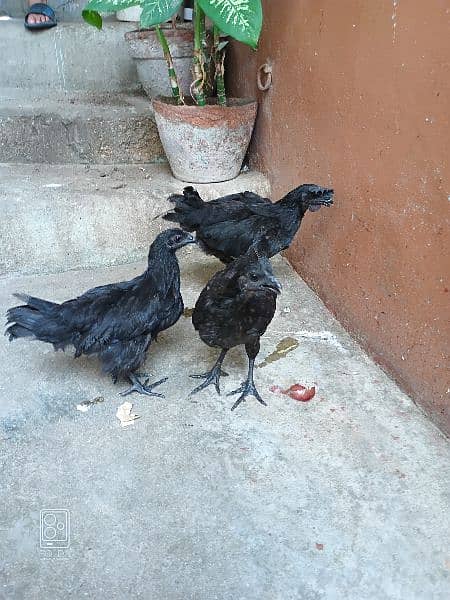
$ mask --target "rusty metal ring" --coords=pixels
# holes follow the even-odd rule
[[[257,74],[257,86],[259,90],[263,91],[267,91],[271,87],[272,83],[272,66],[266,63],[259,67]],[[263,76],[265,76],[265,79],[263,83]]]

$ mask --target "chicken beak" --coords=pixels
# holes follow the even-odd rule
[[[186,239],[186,244],[194,243],[198,243],[197,242],[196,238],[192,235],[191,234],[187,234]]]
[[[273,291],[278,295],[282,292],[282,286],[280,282],[274,277],[270,277],[267,283],[263,286],[265,287],[272,290]]]
[[[331,189],[327,189],[323,191],[322,195],[312,200],[309,206],[309,210],[312,212],[316,212],[323,206],[331,206],[333,203],[333,195],[334,191]]]
[[[334,190],[330,188],[329,189],[325,189],[323,190],[321,198],[320,198],[316,201],[321,203],[319,204],[326,206],[330,206],[333,204],[333,200]]]
[[[278,294],[281,294],[282,290],[282,284],[275,278],[273,278],[274,282],[274,289],[276,289]]]

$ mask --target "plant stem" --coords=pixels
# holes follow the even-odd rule
[[[205,76],[203,52],[203,46],[202,44],[205,33],[205,15],[196,0],[194,3],[194,49],[193,66],[195,79],[192,85],[192,90],[194,99],[199,106],[206,106],[206,101],[204,93]]]
[[[224,78],[224,69],[225,51],[219,49],[220,39],[220,31],[218,27],[214,24],[213,29],[214,41],[213,39],[214,47],[215,77],[217,92],[218,104],[222,106],[226,106],[227,102],[226,98],[226,94]]]
[[[169,77],[172,93],[173,98],[177,101],[177,104],[184,104],[184,98],[181,90],[179,86],[178,80],[167,40],[160,26],[156,26],[156,34],[161,45],[165,59],[167,64]]]

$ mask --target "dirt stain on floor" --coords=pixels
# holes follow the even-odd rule
[[[283,358],[288,354],[294,350],[299,346],[298,340],[292,337],[286,337],[281,340],[277,345],[275,351],[269,355],[258,365],[258,369],[266,366]]]
[[[183,312],[183,316],[186,318],[191,318],[194,310],[194,308],[192,308],[186,307]]]

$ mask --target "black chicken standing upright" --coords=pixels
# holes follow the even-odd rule
[[[128,378],[133,385],[120,395],[126,395],[134,391],[144,394],[164,397],[151,390],[168,379],[163,379],[151,385],[140,381],[136,372],[144,362],[148,348],[157,335],[177,322],[183,311],[183,302],[180,292],[180,271],[175,252],[180,248],[195,241],[193,236],[179,229],[169,229],[159,234],[150,247],[148,258],[148,266],[145,272],[132,280],[93,288],[77,298],[59,304],[23,294],[15,295],[26,304],[9,309],[6,316],[9,326],[6,331],[10,341],[16,338],[29,337],[53,344],[55,350],[64,349],[68,346],[75,346],[75,358],[83,354],[96,355],[100,358],[104,372],[111,374],[114,382],[121,376]]]
[[[192,317],[192,323],[202,339],[208,346],[222,348],[219,357],[211,370],[201,375],[191,375],[206,380],[190,393],[194,394],[213,383],[220,395],[219,381],[221,375],[227,375],[220,369],[228,349],[244,344],[249,362],[247,379],[241,386],[227,395],[241,394],[232,407],[233,411],[248,395],[252,395],[262,404],[266,404],[256,389],[253,378],[254,362],[260,348],[260,338],[266,330],[274,315],[276,308],[276,297],[281,291],[281,285],[274,276],[270,262],[265,256],[261,256],[258,244],[254,244],[244,255],[236,259],[223,270],[215,274],[209,281],[197,300]]]
[[[289,247],[298,229],[307,210],[316,211],[322,206],[330,206],[333,202],[333,190],[312,184],[304,184],[291,191],[275,204],[269,200],[249,191],[229,195],[207,202],[203,201],[196,190],[190,186],[185,188],[182,195],[176,194],[168,198],[175,206],[175,210],[163,216],[166,220],[178,223],[186,231],[195,232],[200,245],[208,254],[212,254],[226,263],[245,253],[258,237],[263,236],[268,240],[267,256],[271,257]]]

